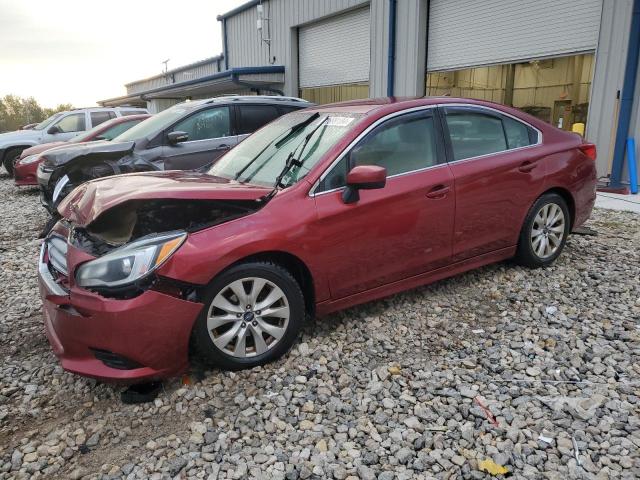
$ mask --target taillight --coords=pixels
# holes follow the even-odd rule
[[[595,144],[589,143],[585,143],[577,147],[589,158],[595,161],[597,153]]]

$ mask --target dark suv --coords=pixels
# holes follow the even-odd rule
[[[54,149],[43,154],[44,158],[38,169],[37,175],[43,205],[55,218],[57,205],[72,189],[88,180],[124,173],[164,170],[194,170],[208,167],[223,154],[253,132],[281,115],[314,105],[304,100],[292,97],[270,96],[225,96],[209,99],[183,102],[159,113],[140,123],[109,142],[95,142]]]

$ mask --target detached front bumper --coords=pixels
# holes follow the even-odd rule
[[[190,333],[194,322],[202,307],[200,303],[191,302],[151,290],[131,299],[126,300],[110,299],[74,286],[67,288],[55,279],[48,261],[46,242],[42,248],[39,264],[39,283],[46,334],[56,356],[67,371],[96,379],[121,383],[131,383],[174,376],[183,372],[188,366],[188,349]]]

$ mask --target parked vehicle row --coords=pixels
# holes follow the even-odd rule
[[[322,315],[508,258],[530,267],[549,266],[560,254],[571,231],[588,219],[595,200],[595,147],[577,135],[565,132],[512,108],[475,100],[436,97],[410,100],[380,99],[313,107],[280,116],[221,156],[214,165],[194,147],[175,152],[201,129],[224,133],[225,145],[231,146],[252,129],[243,129],[245,100],[201,102],[180,106],[146,120],[105,146],[99,145],[97,159],[133,173],[79,183],[92,176],[68,177],[75,188],[56,206],[61,218],[43,243],[39,263],[39,278],[47,336],[64,369],[101,380],[137,382],[177,375],[187,368],[190,348],[213,365],[230,369],[250,368],[279,358],[294,344],[306,316]],[[155,164],[148,152],[155,148],[165,170],[182,154],[193,171],[135,172],[137,163]]]
[[[59,112],[51,116],[30,129],[0,134],[0,160],[9,174],[13,175],[13,166],[23,150],[33,146],[51,142],[66,141],[77,135],[113,118],[130,115],[144,114],[148,113],[146,109],[131,107],[95,107]]]
[[[14,177],[16,185],[23,186],[37,186],[38,184],[36,175],[38,167],[46,157],[42,153],[48,152],[55,148],[73,144],[77,144],[96,141],[111,141],[116,137],[151,116],[148,114],[137,114],[117,117],[99,124],[87,131],[79,134],[66,141],[59,141],[42,144],[27,148],[22,151],[18,159],[14,164]]]
[[[42,192],[42,204],[56,217],[58,203],[74,188],[88,180],[118,174],[147,171],[178,170],[195,170],[212,165],[218,158],[248,135],[265,124],[284,114],[311,106],[309,102],[297,98],[260,96],[230,96],[181,103],[159,113],[120,134],[110,142],[79,143],[43,152],[37,171],[37,180]]]

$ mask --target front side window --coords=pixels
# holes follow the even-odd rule
[[[268,123],[276,119],[279,115],[278,109],[274,106],[270,105],[239,105],[237,107],[239,111],[239,119],[238,134],[248,134],[252,133]]]
[[[181,131],[188,133],[188,141],[193,141],[225,137],[231,135],[231,127],[229,107],[217,107],[198,112],[192,115],[178,123],[170,131]]]
[[[92,126],[94,127],[112,118],[115,118],[115,113],[108,111],[98,111],[96,112],[90,112],[91,122]]]
[[[239,144],[226,154],[209,170],[209,174],[232,180],[269,187],[273,187],[278,176],[283,170],[288,159],[298,160],[302,165],[294,166],[281,182],[285,187],[290,186],[303,179],[325,154],[355,125],[362,114],[323,112],[319,113],[299,112],[280,117]]]
[[[430,112],[420,112],[399,116],[387,121],[374,129],[355,146],[322,180],[317,190],[319,192],[344,187],[346,183],[346,176],[349,170],[358,165],[374,165],[386,168],[388,177],[400,174],[423,169],[438,164],[434,118]]]
[[[85,113],[77,113],[75,114],[71,114],[66,116],[59,121],[58,121],[56,125],[61,133],[67,133],[83,131],[85,130]]]
[[[515,119],[499,114],[486,113],[478,109],[449,107],[444,110],[450,137],[454,160],[458,160],[500,152],[537,143],[537,134],[534,129]]]

